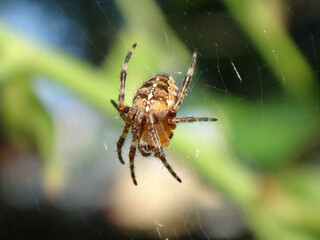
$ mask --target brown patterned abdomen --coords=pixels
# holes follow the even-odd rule
[[[147,113],[152,113],[156,118],[160,119],[164,118],[173,104],[176,100],[178,92],[177,86],[174,80],[171,76],[164,74],[160,74],[162,75],[157,75],[153,77],[144,83],[142,87],[138,90],[133,100],[133,105],[140,111]]]

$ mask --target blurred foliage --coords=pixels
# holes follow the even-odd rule
[[[235,16],[243,30],[248,36],[279,82],[286,84],[286,100],[282,99],[276,95],[264,100],[262,104],[237,100],[218,93],[213,94],[207,90],[203,90],[200,98],[196,99],[192,104],[197,107],[205,100],[208,112],[214,112],[225,130],[219,138],[200,136],[185,138],[189,134],[181,128],[172,143],[174,149],[183,156],[193,156],[199,146],[207,146],[208,151],[202,151],[198,158],[190,157],[186,159],[212,186],[216,186],[242,209],[246,209],[248,225],[258,239],[320,239],[320,177],[314,166],[306,161],[296,161],[304,152],[309,141],[319,137],[319,114],[315,109],[315,77],[312,69],[288,34],[281,18],[281,5],[279,1],[233,0],[222,0],[229,11]],[[0,95],[2,131],[10,141],[32,142],[43,161],[45,189],[49,192],[62,188],[65,175],[54,150],[54,127],[48,114],[33,92],[32,80],[35,75],[44,75],[66,87],[106,114],[116,114],[109,101],[117,98],[120,68],[129,47],[137,41],[138,45],[130,63],[126,92],[126,96],[133,96],[134,92],[145,79],[165,69],[167,73],[185,72],[191,58],[191,53],[177,37],[167,24],[158,6],[153,1],[145,0],[138,1],[114,0],[127,23],[118,31],[119,41],[114,42],[101,67],[96,67],[60,51],[40,44],[17,34],[2,25],[0,27]],[[215,127],[210,125],[207,130],[216,131]],[[130,97],[125,99],[129,106]],[[220,109],[214,109],[218,104]]]

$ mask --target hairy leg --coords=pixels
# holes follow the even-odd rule
[[[125,109],[126,110],[122,111],[118,108],[118,104],[113,100],[111,100],[112,105],[114,106],[119,113],[121,118],[122,118],[123,121],[125,121],[126,117],[126,113],[128,112],[130,108],[126,106],[125,105]]]
[[[134,122],[132,128],[133,129],[132,132],[133,138],[132,136],[132,141],[129,154],[130,166],[131,176],[133,181],[135,185],[138,185],[136,180],[134,168],[134,159],[139,138],[142,125],[143,118],[143,114],[142,113],[138,113],[134,120]]]
[[[173,107],[171,111],[171,112],[176,113],[179,108],[185,95],[186,91],[191,80],[193,75],[196,62],[197,58],[197,50],[194,50],[193,57],[190,66],[186,75],[184,79],[183,84],[178,94],[178,98],[177,101]]]
[[[219,119],[208,117],[182,117],[180,118],[174,118],[170,120],[169,119],[169,123],[177,124],[179,123],[183,123],[200,122],[213,122],[218,120]]]
[[[119,160],[122,164],[126,164],[125,163],[122,157],[122,147],[125,141],[125,139],[127,135],[130,128],[131,124],[130,122],[126,122],[126,123],[123,130],[121,135],[117,143],[117,151]]]
[[[181,183],[182,182],[181,180],[174,171],[168,163],[165,157],[165,155],[161,146],[160,140],[158,135],[154,124],[154,120],[152,116],[150,114],[148,117],[149,124],[150,122],[149,128],[149,132],[150,130],[153,140],[153,141],[156,145],[156,150],[155,155],[161,160],[164,165],[175,179]]]
[[[136,46],[136,44],[134,44],[129,51],[127,55],[123,64],[120,76],[120,92],[118,98],[118,102],[119,106],[118,107],[121,111],[125,111],[126,107],[124,104],[125,89],[125,85],[127,73],[128,63],[132,54],[133,51]]]

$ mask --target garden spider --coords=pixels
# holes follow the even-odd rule
[[[166,147],[170,145],[170,140],[173,136],[173,131],[178,123],[189,122],[200,122],[198,121],[212,122],[217,120],[216,118],[200,117],[185,117],[177,118],[176,114],[181,104],[189,84],[193,75],[197,57],[197,50],[194,51],[191,64],[185,77],[181,89],[179,90],[172,76],[165,74],[160,74],[152,77],[143,84],[134,97],[132,107],[129,107],[124,104],[125,86],[128,64],[129,60],[136,45],[135,43],[128,53],[123,64],[120,77],[120,92],[118,98],[118,104],[113,100],[110,101],[118,111],[125,124],[123,131],[117,143],[118,158],[123,165],[124,163],[121,150],[131,125],[132,127],[132,141],[129,154],[131,175],[134,184],[137,185],[134,169],[134,159],[137,146],[140,153],[144,156],[150,156],[152,152],[160,159],[171,174],[177,181],[181,182],[181,180],[169,165],[165,157],[162,147]]]

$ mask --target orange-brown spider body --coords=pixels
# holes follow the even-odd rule
[[[124,105],[124,94],[128,63],[136,44],[134,44],[131,48],[126,57],[123,65],[120,77],[120,92],[118,98],[118,104],[112,100],[110,101],[118,111],[125,124],[123,131],[117,143],[117,151],[120,162],[124,164],[122,156],[122,148],[126,137],[131,126],[132,130],[132,142],[130,148],[129,155],[131,176],[135,185],[137,185],[134,169],[134,159],[137,147],[143,156],[148,156],[152,153],[161,160],[172,176],[180,182],[182,181],[173,170],[166,160],[162,147],[168,147],[173,136],[173,131],[178,123],[204,121],[215,121],[218,119],[205,117],[187,117],[177,118],[176,114],[181,104],[193,74],[198,52],[195,51],[189,68],[187,74],[184,79],[181,89],[178,88],[173,78],[166,74],[157,75],[147,80],[137,92],[133,100],[132,108]]]
[[[169,118],[174,118],[176,114],[168,114],[170,109],[172,108],[177,99],[178,91],[179,90],[173,78],[166,74],[162,74],[153,77],[144,83],[142,87],[138,90],[133,100],[133,107],[137,109],[137,111],[148,113],[152,113],[155,119],[156,120],[154,124],[160,140],[161,146],[167,147],[170,143],[170,139],[174,136],[172,130],[176,128],[176,124],[173,123],[169,124]],[[154,144],[152,140],[152,135],[146,124],[140,131],[140,138],[138,144],[143,150],[147,152],[156,150]]]

